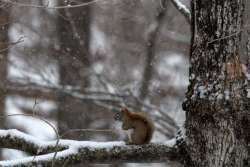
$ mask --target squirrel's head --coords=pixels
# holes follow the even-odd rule
[[[129,113],[128,109],[124,107],[125,108],[121,108],[121,110],[119,112],[115,113],[113,117],[114,119],[114,120],[118,121],[122,121],[122,119],[124,116],[125,115]]]

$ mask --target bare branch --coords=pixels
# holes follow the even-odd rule
[[[94,4],[100,1],[105,1],[103,0],[93,0],[89,2],[86,2],[74,5],[61,6],[57,6],[51,7],[47,5],[49,4],[45,5],[36,5],[23,3],[12,0],[4,0],[4,2],[18,7],[30,7],[35,8],[50,9],[60,9],[75,8],[82,7]]]
[[[176,163],[181,162],[181,157],[179,152],[177,148],[173,147],[175,141],[166,142],[166,143],[159,144],[154,143],[146,145],[127,145],[123,142],[98,142],[84,141],[64,140],[60,140],[58,145],[56,148],[56,141],[49,142],[41,141],[36,138],[16,130],[0,130],[0,141],[1,147],[8,148],[20,149],[27,152],[38,156],[32,156],[25,158],[14,160],[0,161],[0,166],[6,166],[10,167],[19,166],[17,167],[24,166],[22,167],[31,166],[51,166],[54,154],[52,151],[58,151],[56,156],[54,160],[54,166],[61,166],[66,163],[67,165],[71,165],[81,163],[102,163],[125,162],[144,162],[161,162]],[[43,155],[38,155],[42,153],[47,153]]]
[[[173,4],[177,9],[178,11],[179,9],[180,13],[182,13],[184,17],[185,17],[189,24],[191,21],[191,13],[189,9],[183,4],[179,1],[181,0],[171,0],[171,1]]]
[[[7,51],[12,47],[22,42],[24,42],[24,38],[22,35],[17,41],[7,44],[9,46],[5,48],[0,50],[0,53]]]
[[[60,93],[64,95],[69,96],[76,99],[85,100],[91,100],[96,104],[106,108],[110,108],[119,110],[119,108],[115,107],[114,104],[120,105],[124,104],[124,99],[130,99],[134,102],[136,102],[144,106],[145,110],[154,110],[158,111],[161,115],[154,114],[156,112],[150,112],[158,123],[161,121],[164,121],[164,124],[160,124],[164,130],[165,129],[169,130],[169,134],[164,132],[164,135],[173,136],[178,127],[176,123],[168,114],[164,112],[159,108],[152,105],[143,103],[140,99],[131,93],[124,94],[120,93],[113,93],[98,91],[94,91],[90,90],[82,91],[76,88],[69,86],[61,87],[63,86],[51,86],[41,85],[34,83],[24,83],[8,81],[4,81],[6,82],[0,83],[0,88],[5,91],[5,94],[14,95],[18,94],[23,96],[35,98],[43,98],[51,100],[55,100]],[[134,110],[137,110],[136,106],[131,106]]]
[[[25,96],[26,95],[32,97],[40,97],[48,99],[55,99],[59,92],[60,93],[79,99],[84,100],[91,100],[104,101],[117,102],[121,102],[126,95],[120,94],[113,94],[108,92],[94,91],[85,91],[79,92],[81,91],[75,91],[72,87],[68,86],[51,86],[41,85],[34,83],[20,83],[16,82],[6,81],[3,86],[0,84],[6,92],[4,93],[13,94],[21,94]]]

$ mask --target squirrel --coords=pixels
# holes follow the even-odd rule
[[[129,142],[126,143],[128,144],[133,144],[137,145],[148,144],[153,136],[154,128],[155,130],[153,122],[146,113],[140,112],[134,112],[130,111],[126,108],[122,108],[120,112],[119,112],[114,115],[114,119],[122,122],[122,128],[123,130],[127,130],[131,129],[133,130],[131,134],[129,136]]]

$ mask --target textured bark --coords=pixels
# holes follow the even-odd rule
[[[247,41],[246,45],[247,49],[246,60],[246,62],[247,60],[246,65],[247,70],[246,68],[247,81],[248,79],[247,83],[248,81],[247,90],[248,98],[250,98],[250,30],[248,30],[247,35]],[[249,3],[248,1],[249,5],[248,9],[250,10],[250,1]],[[250,11],[248,11],[248,16],[250,16]]]
[[[186,95],[187,99],[183,104],[183,107],[186,112],[186,120],[187,152],[189,152],[191,163],[185,166],[204,167],[242,167],[247,164],[247,160],[249,156],[250,129],[249,100],[246,96],[246,89],[245,84],[246,77],[242,71],[242,67],[240,63],[239,47],[240,41],[240,32],[242,28],[243,8],[243,0],[194,0],[192,4],[192,42],[190,60],[191,65],[190,70],[190,84]]]

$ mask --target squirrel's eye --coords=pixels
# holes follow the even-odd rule
[[[114,117],[115,120],[121,120],[121,112],[120,114],[119,112],[115,114]]]

